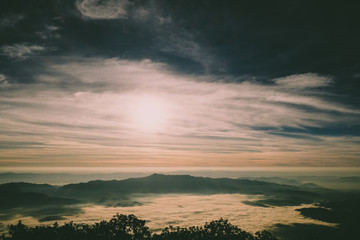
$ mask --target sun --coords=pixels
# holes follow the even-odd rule
[[[151,97],[152,98],[145,98],[140,100],[137,104],[134,110],[134,120],[136,125],[138,129],[148,131],[158,131],[164,128],[166,123],[167,115],[166,105],[165,102],[159,99]]]

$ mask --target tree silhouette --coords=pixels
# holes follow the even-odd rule
[[[277,240],[270,232],[264,231],[258,232],[254,235],[243,230],[231,224],[225,218],[207,223],[203,226],[195,226],[187,228],[175,227],[171,226],[167,227],[159,234],[151,234],[148,227],[145,225],[145,221],[137,218],[133,215],[128,215],[116,214],[113,218],[108,221],[101,221],[92,225],[84,224],[77,224],[70,222],[60,226],[56,223],[51,226],[41,226],[31,227],[24,225],[20,220],[18,224],[8,226],[9,230],[8,234],[1,237],[0,240]]]
[[[170,226],[164,229],[160,235],[154,234],[153,239],[156,240],[182,240],[186,239],[197,240],[276,240],[275,236],[272,236],[270,232],[265,231],[257,232],[255,236],[248,232],[244,231],[238,227],[233,225],[226,219],[219,219],[221,220],[212,221],[200,227],[196,226],[191,227],[187,228],[176,227]]]

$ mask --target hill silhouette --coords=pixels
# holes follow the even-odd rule
[[[31,196],[30,201],[47,202],[42,200],[48,198],[48,203],[68,204],[72,204],[77,201],[109,204],[108,199],[126,199],[130,198],[132,194],[156,194],[179,193],[202,194],[237,193],[255,195],[263,195],[264,199],[245,203],[250,205],[271,206],[297,205],[303,203],[309,203],[317,200],[321,200],[328,191],[313,185],[296,186],[262,181],[245,179],[215,178],[199,177],[195,177],[188,175],[173,175],[153,174],[149,176],[140,178],[131,178],[123,180],[110,180],[106,181],[98,180],[81,183],[69,184],[62,186],[54,186],[46,184],[14,183],[9,183],[0,185],[0,194],[8,196],[2,203],[4,207],[10,207],[9,203],[25,194]],[[29,193],[42,193],[32,195]]]

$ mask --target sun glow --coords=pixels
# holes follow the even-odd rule
[[[147,131],[159,131],[165,127],[167,116],[168,118],[168,113],[166,109],[166,104],[159,99],[155,98],[144,98],[136,105],[134,113],[134,117],[135,123],[139,129]]]

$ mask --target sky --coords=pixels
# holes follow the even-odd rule
[[[360,167],[360,162],[360,44],[358,2],[289,0],[285,1],[137,0],[1,0],[0,5],[0,168],[33,167],[215,167]]]

